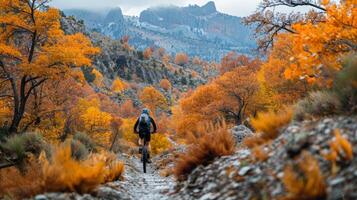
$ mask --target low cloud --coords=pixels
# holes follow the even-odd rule
[[[140,12],[146,8],[164,5],[169,5],[186,6],[190,4],[203,5],[209,1],[207,0],[149,0],[99,0],[75,0],[71,1],[67,0],[53,0],[51,4],[56,7],[63,9],[78,8],[94,10],[98,10],[111,8],[116,7],[121,7],[125,15],[139,15]],[[240,16],[246,16],[252,13],[256,8],[260,0],[215,0],[216,6],[219,11],[233,15]]]

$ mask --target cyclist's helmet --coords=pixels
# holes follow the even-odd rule
[[[149,115],[149,109],[148,108],[144,108],[142,111],[143,115],[144,113],[148,115]]]

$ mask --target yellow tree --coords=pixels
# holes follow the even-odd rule
[[[167,100],[166,99],[162,94],[162,93],[153,87],[151,86],[144,88],[140,95],[140,99],[144,105],[145,106],[146,106],[155,114],[158,108],[159,109],[166,110],[168,106]]]
[[[83,122],[85,129],[91,132],[98,130],[102,130],[109,129],[112,118],[112,117],[109,113],[103,112],[97,107],[93,106],[92,106],[88,108],[87,108],[83,114],[81,115],[81,119]]]
[[[26,110],[26,106],[29,98],[39,86],[43,85],[48,79],[55,79],[68,74],[69,70],[74,67],[90,65],[92,60],[88,57],[98,52],[97,48],[92,47],[91,41],[82,34],[66,35],[60,28],[60,14],[58,10],[47,7],[48,1],[40,0],[1,0],[0,5],[0,74],[2,81],[6,81],[11,89],[6,95],[13,99],[13,114],[11,123],[9,128],[9,132],[16,132]]]
[[[357,0],[348,0],[337,3],[333,1],[330,2],[326,0],[321,2],[326,10],[325,21],[317,23],[308,22],[308,23],[303,22],[295,23],[292,27],[299,34],[295,34],[290,41],[292,44],[292,53],[290,59],[294,62],[286,69],[285,74],[287,79],[305,79],[310,83],[317,83],[324,87],[326,86],[332,86],[332,78],[335,76],[336,72],[342,68],[341,63],[339,58],[351,52],[357,52]]]
[[[357,10],[356,6],[357,0],[348,0],[332,1],[326,0],[316,1],[304,0],[300,1],[280,0],[266,0],[261,3],[258,12],[245,19],[248,24],[256,24],[256,31],[260,37],[258,41],[258,45],[260,49],[267,50],[272,46],[271,51],[283,52],[276,44],[285,42],[289,49],[285,48],[285,50],[289,51],[289,55],[285,54],[284,60],[288,60],[289,65],[285,66],[284,75],[286,79],[295,81],[302,80],[310,84],[315,84],[321,87],[328,87],[332,85],[332,78],[341,67],[341,57],[353,52],[357,52],[357,17],[356,19]],[[275,12],[271,9],[278,6],[286,6],[290,7],[303,6],[312,7],[315,9],[305,14],[297,13],[279,13]]]
[[[286,78],[286,70],[291,66],[295,66],[295,60],[291,58],[293,54],[292,49],[294,44],[291,42],[293,35],[289,34],[285,34],[278,37],[282,38],[276,41],[275,45],[270,54],[267,60],[261,67],[259,71],[259,76],[258,81],[261,87],[260,88],[261,92],[265,93],[269,97],[268,102],[270,108],[277,110],[283,106],[283,105],[292,104],[306,94],[310,88],[307,79],[296,79]]]
[[[119,78],[117,78],[113,81],[112,86],[112,91],[116,93],[120,93],[121,92],[125,89],[126,89],[127,86],[125,82],[124,82]]]
[[[102,73],[98,71],[99,70],[93,68],[92,73],[94,74],[95,78],[93,82],[95,86],[100,87],[104,86],[103,85],[103,77]]]

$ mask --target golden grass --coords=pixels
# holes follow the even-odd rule
[[[21,199],[35,195],[44,191],[42,178],[43,176],[40,163],[33,156],[28,160],[26,168],[26,172],[20,172],[18,168],[13,167],[2,169],[0,171],[0,200],[7,196],[10,199]]]
[[[235,149],[235,141],[231,134],[228,132],[226,127],[217,127],[213,130],[209,131],[201,137],[197,139],[191,145],[186,153],[180,154],[175,166],[174,170],[174,174],[178,180],[185,180],[190,172],[200,165],[207,165],[212,162],[215,158],[220,157],[226,155],[230,155],[234,153]]]
[[[331,162],[332,170],[332,174],[336,174],[338,170],[337,162],[340,161],[351,161],[353,158],[353,149],[351,144],[346,138],[342,137],[339,129],[335,129],[334,132],[335,136],[333,140],[330,143],[330,152],[324,155],[325,159],[330,161]]]
[[[68,144],[65,146],[55,148],[54,152],[50,161],[46,159],[45,154],[41,153],[39,160],[32,158],[28,161],[27,170],[23,173],[15,168],[12,168],[0,170],[0,176],[1,180],[0,185],[0,198],[7,196],[17,199],[28,198],[40,193],[49,192],[66,192],[89,193],[93,192],[100,184],[121,179],[124,171],[124,164],[116,159],[115,154],[104,152],[96,154],[91,154],[88,159],[80,161],[74,160],[71,156],[71,150]]]
[[[284,175],[282,180],[286,189],[287,193],[283,198],[285,200],[301,200],[320,199],[324,199],[326,196],[326,184],[323,176],[320,170],[318,162],[312,155],[305,151],[304,151],[298,159],[292,164],[287,165],[284,170]]]
[[[292,109],[290,108],[286,108],[279,111],[278,112],[270,111],[263,113],[259,113],[256,118],[253,118],[251,122],[256,131],[261,132],[261,137],[266,140],[268,140],[275,139],[279,134],[279,129],[291,122],[292,116]]]

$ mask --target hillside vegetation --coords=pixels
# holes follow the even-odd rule
[[[315,1],[266,0],[261,2],[257,11],[244,19],[245,24],[254,26],[261,57],[242,55],[233,51],[226,54],[219,63],[209,62],[180,50],[173,55],[162,46],[148,46],[140,50],[132,45],[130,35],[115,39],[88,30],[83,23],[71,16],[65,16],[60,10],[48,6],[48,1],[32,0],[2,0],[0,7],[0,198],[9,199],[37,198],[54,199],[229,199],[356,199],[357,107],[357,0]],[[134,134],[133,127],[143,108],[149,108],[151,117],[158,123],[158,132],[152,135],[151,150],[154,163],[149,166],[149,173],[141,176],[141,165],[138,153],[138,135]],[[203,7],[174,8],[181,12],[205,14],[217,13],[214,4],[210,3]],[[279,13],[273,9],[280,6],[314,8],[306,13]],[[145,15],[161,14],[165,11],[148,9]],[[144,187],[153,182],[148,191]]]

